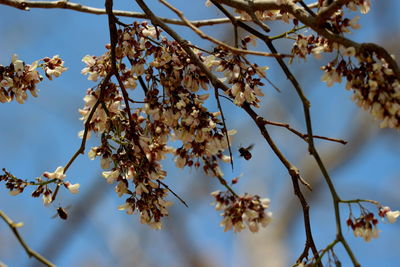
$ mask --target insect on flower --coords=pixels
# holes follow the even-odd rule
[[[240,147],[238,151],[239,151],[241,157],[244,157],[245,160],[250,160],[252,156],[252,154],[250,152],[251,149],[253,148],[254,144],[253,144],[249,145],[249,146],[245,148],[246,147]]]

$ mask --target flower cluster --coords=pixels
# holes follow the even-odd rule
[[[306,58],[307,55],[311,54],[318,59],[320,59],[322,53],[330,53],[335,50],[346,50],[341,46],[332,42],[321,36],[317,35],[318,36],[313,35],[305,36],[302,34],[297,34],[295,43],[293,44],[292,53],[294,55],[301,58]],[[355,16],[353,19],[343,18],[343,10],[340,10],[325,22],[325,28],[331,32],[337,34],[351,33],[350,28],[355,29],[359,29],[360,25],[358,24],[359,16]]]
[[[319,36],[304,36],[299,34],[293,47],[292,54],[304,59],[309,54],[313,54],[316,58],[321,58],[321,53],[326,52],[338,51],[338,56],[321,69],[325,71],[321,79],[329,86],[341,82],[343,77],[347,79],[346,89],[354,91],[353,99],[358,105],[366,110],[369,110],[376,119],[381,120],[381,127],[400,128],[400,82],[398,78],[385,60],[374,53],[366,51],[358,51],[353,47],[344,47]],[[344,18],[342,9],[326,20],[326,28],[333,33],[337,34],[341,34],[350,32],[349,28],[357,29],[361,26],[357,23],[359,18],[358,15],[352,19]],[[346,6],[354,11],[359,8],[362,13],[368,13],[370,6],[370,0],[355,0],[347,3]],[[356,57],[358,64],[353,63],[352,58]],[[326,1],[319,1],[320,6],[324,5]]]
[[[90,149],[89,158],[101,157],[101,168],[108,169],[102,173],[108,183],[116,183],[115,191],[120,196],[127,196],[126,203],[118,208],[131,214],[137,211],[140,215],[140,221],[158,229],[162,227],[161,218],[168,215],[167,207],[172,204],[164,199],[169,191],[162,181],[167,174],[160,162],[169,154],[173,155],[176,166],[180,168],[193,166],[197,168],[206,162],[218,166],[219,158],[228,163],[231,159],[222,153],[228,148],[228,142],[220,116],[220,112],[210,112],[204,103],[210,95],[199,91],[208,89],[209,80],[199,68],[193,64],[184,50],[175,42],[162,37],[160,30],[144,22],[134,24],[118,31],[118,43],[116,47],[117,67],[120,74],[118,84],[108,81],[88,90],[84,99],[85,107],[80,110],[86,131],[101,134],[101,145]],[[91,80],[95,81],[99,78],[104,78],[111,69],[110,50],[100,57],[86,55],[83,60],[87,65],[82,71]],[[144,99],[139,101],[129,97],[127,89],[135,90],[138,80],[141,84],[144,92]],[[251,84],[252,88],[246,88],[249,103],[258,103],[252,92],[260,90],[255,87],[261,83],[255,79]],[[236,74],[229,81],[242,82],[244,88],[244,79],[250,79],[256,73],[255,66],[252,74]],[[222,70],[227,76],[234,66],[234,62],[222,61],[215,62],[224,66]],[[194,50],[205,64],[211,60],[211,56],[203,56],[201,52]],[[169,142],[175,142],[173,147],[169,146]],[[83,130],[80,135],[85,135]]]
[[[347,2],[345,5],[347,8],[353,11],[357,11],[359,9],[362,14],[365,14],[369,12],[370,8],[371,5],[370,0],[349,0],[351,1],[347,1]],[[329,0],[318,0],[318,8],[325,7],[329,5],[329,4],[333,2]],[[281,0],[276,0],[279,1],[283,1]]]
[[[64,67],[64,61],[57,55],[56,55],[51,58],[51,59],[47,57],[43,59],[43,64],[41,64],[41,67],[44,69],[46,77],[50,80],[52,80],[52,76],[59,77],[62,73],[66,71],[67,69],[68,68]]]
[[[358,218],[354,218],[352,215],[347,221],[347,225],[352,228],[355,237],[361,237],[367,242],[368,242],[373,238],[378,238],[379,234],[379,232],[377,228],[378,220],[375,218],[373,213],[362,213]]]
[[[88,75],[88,80],[91,80],[95,82],[97,81],[99,77],[105,77],[107,73],[111,70],[111,66],[109,58],[111,53],[107,52],[103,56],[99,57],[87,55],[88,56],[83,57],[82,62],[84,62],[87,66],[83,69],[82,69],[81,73],[85,75]]]
[[[213,169],[212,176],[223,175],[218,161],[230,162],[230,157],[223,154],[228,147],[228,139],[235,132],[226,130],[222,121],[220,112],[210,112],[204,103],[210,95],[204,92],[209,88],[209,81],[205,74],[193,63],[187,54],[177,42],[169,40],[161,35],[161,31],[145,22],[135,23],[118,31],[118,42],[116,47],[117,67],[119,73],[117,85],[110,81],[88,90],[84,99],[85,107],[80,110],[86,131],[101,134],[101,145],[90,149],[89,158],[100,157],[104,177],[108,183],[116,183],[115,191],[120,196],[127,196],[126,203],[118,208],[131,214],[137,211],[140,215],[140,221],[158,229],[162,227],[161,218],[168,215],[167,207],[172,203],[165,200],[169,189],[162,181],[168,173],[162,168],[161,160],[165,159],[167,154],[172,154],[177,168],[202,166],[206,172],[211,165]],[[257,97],[263,95],[260,88],[263,84],[260,77],[265,77],[263,69],[254,64],[250,64],[244,57],[235,57],[221,48],[217,48],[208,56],[194,48],[193,50],[208,68],[223,73],[225,82],[233,87],[225,93],[239,106],[245,102],[257,107],[260,101]],[[87,66],[81,71],[91,80],[95,81],[99,78],[104,78],[111,69],[110,52],[111,47],[107,45],[108,52],[101,56],[85,56],[83,60]],[[127,89],[135,90],[139,81],[144,92],[144,100],[135,100],[129,96],[136,93],[128,93]],[[244,48],[251,42],[251,38],[246,38],[241,42]],[[83,130],[80,135],[85,135]]]
[[[64,167],[58,166],[54,172],[44,172],[42,176],[46,179],[42,179],[41,177],[36,178],[36,182],[30,184],[39,186],[32,194],[33,197],[38,197],[42,195],[43,202],[46,207],[53,202],[53,190],[48,185],[52,183],[55,183],[59,185],[63,185],[67,189],[73,194],[77,194],[79,190],[80,184],[76,183],[77,184],[72,184],[68,181],[63,181],[66,177],[65,170],[64,172]]]
[[[103,93],[104,94],[100,95],[100,87],[93,89],[92,88],[88,89],[84,98],[85,104],[84,108],[79,110],[80,114],[82,115],[81,120],[83,120],[86,126],[89,135],[91,131],[102,133],[111,126],[108,122],[109,117],[113,118],[118,116],[121,110],[121,97],[117,88],[114,83],[108,83],[103,89]],[[82,137],[85,131],[81,131],[78,136]],[[97,108],[100,102],[101,101],[102,105]],[[91,116],[90,120],[88,122],[89,116]]]
[[[17,195],[23,192],[26,186],[27,186],[27,182],[24,180],[18,178],[13,175],[3,168],[2,171],[5,173],[1,175],[0,176],[0,181],[5,181],[6,188],[9,190],[10,195]]]
[[[18,103],[23,104],[28,96],[27,92],[29,91],[33,97],[37,97],[37,91],[36,84],[43,80],[42,76],[38,73],[37,68],[40,67],[45,71],[45,75],[51,80],[53,75],[59,77],[61,73],[68,69],[63,66],[64,62],[56,55],[52,59],[46,58],[36,61],[30,65],[26,64],[15,55],[13,55],[11,64],[8,66],[4,66],[0,65],[0,102],[2,103],[9,102],[15,99]],[[41,60],[43,63],[39,64]]]
[[[356,237],[362,237],[365,241],[369,242],[373,238],[378,238],[379,234],[379,230],[377,229],[378,219],[376,219],[373,213],[368,211],[361,205],[361,214],[358,218],[354,218],[354,216],[350,213],[349,219],[347,221],[347,225],[352,228],[353,232]],[[382,222],[386,218],[389,223],[394,223],[400,215],[400,211],[396,210],[397,211],[392,211],[390,207],[386,206],[380,206],[380,204],[376,202],[378,209],[378,216],[382,218]]]
[[[329,42],[325,37],[311,35],[307,37],[299,33],[292,49],[292,54],[300,58],[306,58],[307,55],[312,54],[317,58],[321,58],[321,53],[337,51],[338,54],[335,59],[320,69],[325,70],[321,80],[331,87],[335,83],[341,83],[343,77],[347,79],[346,89],[354,91],[353,99],[358,105],[366,110],[369,110],[376,119],[381,120],[381,127],[400,128],[400,81],[384,59],[373,53],[366,51],[358,51],[353,47],[345,47],[336,43]],[[331,18],[330,23],[330,30],[337,33],[341,33],[348,32],[347,27],[358,28],[357,17],[353,20],[343,19],[340,12]],[[358,60],[358,65],[354,61],[354,56]]]
[[[357,11],[359,9],[362,14],[365,14],[369,12],[371,5],[371,4],[370,0],[351,0],[353,1],[349,1],[346,5],[346,7],[353,11]]]
[[[299,33],[296,38],[296,42],[293,44],[292,53],[295,56],[306,59],[309,54],[312,54],[315,58],[319,59],[322,57],[321,53],[331,52],[338,46],[334,43],[329,42],[326,38],[320,36],[308,35],[310,36],[305,36]]]
[[[366,110],[369,110],[376,119],[381,120],[381,127],[387,127],[400,129],[400,83],[393,71],[383,59],[378,57],[374,54],[366,53],[361,54],[357,54],[356,57],[359,63],[356,65],[349,59],[336,60],[331,62],[322,68],[325,72],[322,80],[326,82],[329,87],[335,82],[341,82],[342,76],[347,79],[346,89],[354,91],[353,100],[361,107]],[[354,55],[355,51],[348,50],[350,55]]]
[[[14,175],[4,169],[3,170],[4,174],[0,176],[0,181],[6,181],[6,187],[9,191],[10,195],[17,195],[23,192],[27,186],[36,186],[36,188],[32,194],[32,197],[38,197],[42,194],[44,205],[49,205],[53,201],[52,196],[53,190],[48,186],[51,184],[57,184],[62,185],[69,190],[72,194],[76,194],[79,190],[80,184],[72,184],[68,181],[64,181],[65,175],[63,167],[59,167],[53,172],[44,172],[42,176],[35,178],[35,181],[31,181],[23,180],[14,176]]]
[[[256,195],[245,194],[242,196],[235,195],[228,191],[226,192],[216,191],[211,194],[215,199],[215,206],[216,210],[222,210],[221,216],[223,216],[223,219],[220,225],[223,227],[225,232],[233,228],[234,232],[239,232],[248,227],[251,232],[258,232],[260,227],[266,227],[269,223],[271,221],[272,213],[265,210],[269,207],[270,200],[265,198],[263,199]]]
[[[229,90],[224,93],[234,100],[235,105],[242,106],[245,102],[256,107],[259,107],[260,97],[265,96],[260,87],[264,85],[261,81],[261,77],[266,77],[265,71],[269,67],[260,67],[256,64],[249,63],[244,57],[232,55],[231,53],[220,48],[214,49],[214,54],[208,56],[205,60],[205,65],[216,72],[221,72],[223,75],[222,81],[226,82],[230,88]],[[253,39],[249,37],[245,37],[242,41],[243,48],[246,48],[248,43],[250,43]]]

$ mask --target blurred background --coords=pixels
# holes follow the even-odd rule
[[[301,207],[294,195],[290,178],[284,168],[261,137],[253,122],[238,108],[228,101],[222,100],[228,127],[238,129],[233,145],[235,167],[233,171],[227,163],[224,170],[227,181],[240,175],[239,183],[234,187],[238,193],[247,192],[270,198],[274,218],[270,226],[256,234],[245,231],[240,233],[224,232],[219,225],[221,217],[211,204],[213,200],[209,193],[222,188],[215,180],[194,169],[184,171],[176,169],[171,159],[164,161],[163,165],[168,172],[166,183],[190,205],[188,209],[171,195],[170,199],[174,203],[161,231],[151,230],[148,226],[140,224],[136,215],[129,216],[116,208],[126,200],[116,196],[113,185],[109,185],[102,177],[99,161],[90,161],[86,154],[78,158],[67,172],[67,180],[81,184],[80,194],[72,195],[62,190],[57,199],[50,207],[44,207],[40,199],[31,198],[29,187],[23,194],[13,197],[9,195],[3,182],[0,186],[0,207],[12,220],[25,222],[20,232],[29,246],[60,266],[291,266],[304,249],[305,237]],[[95,84],[79,73],[84,66],[80,59],[87,54],[99,56],[105,52],[105,44],[109,41],[107,17],[57,9],[34,9],[23,11],[0,5],[1,22],[0,33],[0,64],[8,65],[14,52],[28,64],[47,56],[60,55],[69,69],[60,78],[39,83],[39,98],[30,97],[23,106],[15,102],[0,105],[0,164],[19,178],[32,179],[65,164],[78,148],[81,141],[76,134],[84,128],[77,109],[82,107],[86,89]],[[348,140],[347,145],[316,140],[317,146],[342,199],[364,198],[377,200],[395,210],[400,208],[399,190],[400,186],[400,139],[398,130],[381,129],[368,113],[359,109],[351,100],[351,92],[345,90],[343,84],[328,88],[319,80],[323,73],[319,68],[328,62],[330,56],[326,55],[320,60],[295,61],[290,67],[299,80],[312,104],[311,109],[315,134]],[[298,166],[304,178],[311,183],[314,190],[306,195],[311,207],[311,222],[317,247],[321,249],[335,239],[335,228],[331,197],[317,167],[308,154],[306,143],[285,129],[270,126],[269,131],[288,159]],[[301,104],[292,87],[274,60],[250,57],[251,61],[271,67],[266,76],[282,91],[278,92],[268,84],[263,88],[266,95],[258,112],[267,119],[288,123],[297,130],[306,132]],[[400,2],[396,0],[372,1],[371,11],[366,15],[348,13],[349,18],[360,15],[361,28],[349,37],[359,42],[376,42],[400,59],[400,24],[398,17]],[[344,224],[349,212],[347,206],[342,206],[342,218],[344,234],[362,266],[398,266],[400,224],[379,223],[380,237],[367,243],[354,235]],[[42,266],[34,259],[29,259],[8,226],[0,221],[0,262],[9,266]],[[177,0],[171,2],[193,20],[222,17],[214,7],[206,8],[203,0],[189,1]],[[206,32],[226,42],[232,42],[233,36],[232,26],[227,24],[201,28]],[[172,27],[191,42],[207,48],[213,47],[180,25]],[[114,9],[140,11],[133,1],[114,0]],[[254,144],[253,158],[247,161],[239,157],[238,147]],[[51,219],[60,205],[65,207],[70,205],[69,220]],[[157,15],[172,18],[176,17],[155,1],[148,1]],[[267,22],[273,30],[271,37],[291,28],[278,22]],[[339,244],[334,250],[344,265],[349,267],[350,261]],[[281,53],[289,53],[292,41],[277,41],[276,45]],[[102,1],[78,1],[82,4],[103,8]],[[98,144],[99,140],[93,135],[88,142],[87,149]],[[135,19],[123,18],[123,22],[130,23]],[[354,205],[353,211],[356,216],[360,213]],[[375,207],[366,205],[371,211],[376,212]],[[265,50],[260,42],[256,48]]]

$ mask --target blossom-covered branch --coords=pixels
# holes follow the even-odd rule
[[[396,62],[388,52],[378,45],[367,43],[358,43],[330,31],[318,22],[316,17],[310,15],[301,7],[289,0],[266,0],[250,1],[252,2],[241,0],[215,0],[218,2],[242,11],[240,13],[260,11],[258,12],[262,15],[264,11],[278,10],[286,12],[301,22],[306,25],[325,38],[332,42],[340,44],[347,48],[352,46],[356,50],[357,54],[365,52],[375,53],[386,61],[399,79],[400,79],[400,70]],[[369,11],[370,2],[368,0],[362,2],[361,11],[365,13]],[[357,3],[359,0],[354,0],[350,1],[346,1],[349,6],[350,2]],[[352,9],[357,8],[357,4],[353,4],[351,7]]]
[[[115,193],[126,200],[117,208],[129,214],[139,214],[140,222],[160,230],[172,204],[168,199],[169,192],[187,206],[185,201],[172,190],[166,181],[167,173],[162,164],[166,158],[171,157],[177,168],[202,168],[206,174],[218,180],[225,190],[212,193],[216,209],[221,211],[223,230],[241,231],[246,228],[255,233],[269,224],[273,214],[268,211],[270,200],[250,193],[236,193],[236,177],[230,183],[222,168],[224,162],[233,164],[231,142],[236,130],[229,130],[225,122],[225,117],[219,97],[224,97],[246,113],[257,127],[265,142],[287,170],[295,194],[302,207],[305,235],[305,245],[296,262],[298,266],[306,264],[322,267],[322,256],[340,262],[333,250],[337,244],[342,244],[355,267],[359,264],[343,233],[340,205],[349,205],[349,215],[346,223],[356,236],[368,241],[378,236],[378,216],[391,223],[400,218],[400,213],[374,200],[342,200],[314,143],[314,138],[346,143],[342,140],[314,135],[309,101],[302,87],[273,43],[275,39],[286,38],[293,41],[289,63],[296,59],[303,60],[311,55],[320,59],[324,53],[335,53],[335,58],[321,67],[323,71],[322,80],[329,86],[346,78],[346,89],[353,90],[355,102],[381,121],[381,125],[400,129],[400,87],[398,66],[386,50],[374,44],[353,42],[346,35],[359,28],[358,17],[346,18],[344,8],[365,13],[371,8],[368,0],[340,0],[332,2],[322,0],[307,6],[303,1],[279,0],[215,0],[205,1],[208,6],[215,5],[227,18],[194,22],[187,19],[182,12],[164,0],[159,0],[182,19],[174,20],[158,17],[146,4],[144,0],[135,0],[145,14],[113,10],[113,0],[105,0],[105,9],[98,9],[66,1],[22,1],[0,0],[2,4],[26,10],[30,8],[58,8],[96,14],[107,14],[110,43],[105,45],[105,52],[101,55],[86,55],[82,60],[86,66],[80,71],[96,84],[85,92],[83,108],[79,109],[84,129],[78,134],[82,139],[80,146],[66,164],[31,181],[20,179],[4,169],[4,174],[0,178],[13,195],[21,194],[27,186],[37,186],[32,196],[42,196],[44,205],[48,205],[54,201],[62,185],[72,193],[77,193],[80,185],[65,181],[67,171],[79,156],[85,152],[87,139],[94,134],[99,142],[87,152],[90,159],[100,158],[100,165],[105,182],[115,185]],[[335,214],[336,238],[320,251],[314,242],[309,205],[302,184],[311,191],[313,185],[282,151],[268,131],[267,125],[284,127],[308,143],[308,151],[314,158],[330,191]],[[295,90],[302,106],[307,133],[303,134],[285,123],[269,121],[256,110],[261,106],[268,84],[279,91],[269,78],[269,67],[256,64],[247,55],[273,56]],[[35,69],[41,66],[50,80],[65,71],[64,62],[57,56],[46,58],[28,65],[14,56],[9,66],[0,66],[0,101],[5,103],[14,100],[24,104],[29,90],[36,97],[36,85],[43,79]],[[231,46],[201,31],[199,26],[230,22],[234,28],[235,45]],[[167,24],[185,25],[201,37],[218,45],[210,50],[191,43]],[[279,20],[293,27],[274,37],[268,36],[270,29],[265,20]],[[127,24],[120,21],[117,16],[143,17],[152,20]],[[248,48],[259,39],[270,52],[253,51]],[[212,87],[217,106],[214,111],[209,99],[208,89]],[[239,37],[238,28],[242,28],[252,35]],[[232,15],[224,6],[233,7],[239,16]],[[365,205],[376,205],[377,211],[370,211]],[[300,30],[308,28],[315,30],[311,34]],[[359,215],[351,209],[355,206],[359,208]],[[243,156],[245,149],[241,148],[238,152]],[[137,94],[138,84],[142,91]],[[252,20],[255,24],[243,23]],[[247,153],[245,159],[251,159]]]

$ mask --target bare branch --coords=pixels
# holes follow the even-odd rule
[[[18,228],[20,227],[18,223],[13,222],[4,212],[0,210],[0,216],[7,224],[11,229],[19,242],[25,250],[29,257],[33,257],[45,265],[51,267],[55,267],[55,265],[48,260],[37,252],[30,248],[25,242],[19,233]]]
[[[0,4],[8,6],[27,11],[31,8],[54,9],[64,9],[73,10],[79,12],[98,15],[106,15],[107,13],[105,9],[97,8],[83,5],[64,0],[56,1],[28,1],[6,0],[0,0]],[[197,27],[210,26],[220,24],[225,24],[230,22],[230,20],[226,18],[214,18],[216,19],[199,20],[191,21],[191,23]],[[116,16],[125,17],[147,19],[147,15],[142,13],[119,10],[113,10],[113,14]],[[175,19],[163,18],[159,19],[166,23],[171,24],[182,26],[188,26],[183,21]],[[240,17],[236,17],[236,19],[240,20]]]
[[[308,135],[300,132],[295,129],[292,128],[289,124],[285,123],[276,122],[263,119],[263,122],[266,124],[272,125],[280,127],[283,127],[287,129],[306,141],[307,143],[307,139]],[[313,138],[317,138],[334,142],[337,142],[345,145],[346,143],[347,145],[347,141],[340,139],[333,138],[316,135],[313,135]]]

